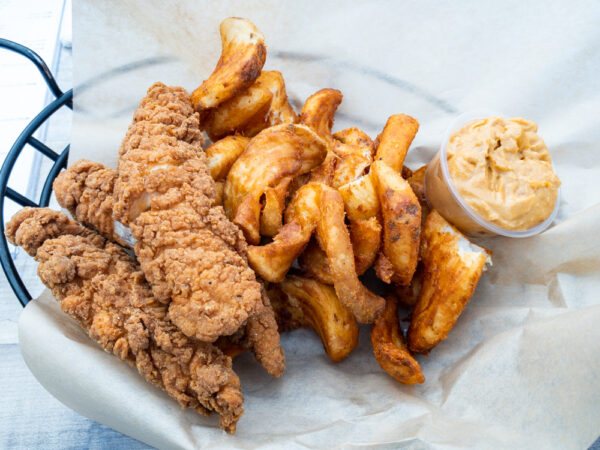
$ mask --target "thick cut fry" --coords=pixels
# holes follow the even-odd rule
[[[317,236],[319,244],[326,253],[336,293],[341,302],[351,310],[360,323],[372,323],[377,316],[381,313],[385,305],[384,299],[370,292],[358,279],[350,237],[344,219],[344,203],[338,191],[323,185],[321,193],[320,204],[321,215],[317,224]]]
[[[216,181],[225,180],[230,169],[237,159],[243,152],[251,139],[241,136],[229,136],[210,145],[205,151],[207,158],[207,165],[210,171],[211,177]]]
[[[323,163],[311,171],[310,176],[310,181],[324,184],[330,186],[332,185],[335,173],[335,169],[339,160],[338,156],[332,151],[329,149],[327,155]],[[332,146],[331,142],[328,142],[328,146],[331,147]]]
[[[250,266],[264,279],[271,282],[281,282],[294,261],[304,249],[316,227],[319,214],[319,201],[321,185],[317,183],[310,183],[303,186],[296,192],[285,213],[286,224],[279,231],[271,243],[261,246],[248,246],[248,257]]]
[[[350,222],[350,232],[356,267],[357,274],[360,275],[364,274],[368,268],[372,266],[380,249],[382,228],[376,216],[369,219]]]
[[[375,322],[371,331],[371,341],[375,357],[381,368],[399,382],[410,385],[424,382],[425,378],[418,363],[410,352],[406,345],[399,326],[397,312],[397,300],[393,297],[386,298],[386,307],[384,312]]]
[[[303,271],[320,282],[329,285],[333,285],[334,281],[332,278],[327,259],[327,255],[325,253],[319,246],[317,240],[313,238],[309,243],[298,259],[298,264]]]
[[[309,172],[313,168],[317,166],[324,160],[327,150],[326,142],[309,128],[302,125],[283,124],[265,129],[251,140],[243,154],[236,161],[228,174],[224,192],[224,205],[227,216],[241,228],[248,242],[255,245],[260,241],[260,225],[261,197],[268,188],[277,186],[282,180]]]
[[[266,58],[266,49],[264,36],[250,20],[232,17],[224,20],[220,26],[220,31],[222,43],[222,53],[215,69],[208,79],[192,93],[191,100],[195,110],[200,112],[209,108],[214,108],[233,97],[244,89],[251,85],[259,76]]]
[[[377,215],[380,210],[380,205],[372,172],[369,173],[351,182],[337,188],[343,199],[348,219],[352,221],[367,220]]]
[[[270,90],[261,83],[262,73],[255,83],[239,94],[223,103],[216,108],[208,111],[203,117],[201,124],[201,128],[206,131],[212,141],[216,141],[228,135],[237,134],[245,136],[252,137],[267,126],[266,120],[273,95]]]
[[[419,263],[416,269],[412,279],[409,285],[405,286],[395,286],[395,293],[399,301],[406,306],[410,307],[414,307],[418,300],[422,285],[423,279],[423,264]],[[421,245],[422,247],[423,243],[422,241]]]
[[[292,179],[293,178],[289,177],[283,179],[275,188],[266,188],[264,195],[264,206],[261,213],[260,220],[260,234],[264,236],[272,236],[276,235],[282,226],[283,214],[285,207],[285,202],[287,195],[288,187]]]
[[[409,183],[419,202],[421,206],[422,216],[422,227],[424,226],[426,218],[429,213],[429,208],[425,193],[424,184],[424,177],[428,166],[424,165],[417,170],[412,173],[409,178],[406,178]]]
[[[331,186],[337,188],[353,181],[362,176],[373,161],[374,145],[367,135],[357,128],[350,128],[334,134],[333,147],[333,151],[338,158]]]
[[[264,71],[261,75],[263,85],[269,89],[272,94],[272,99],[267,118],[267,126],[273,126],[284,123],[294,123],[298,122],[298,117],[288,100],[285,84],[281,73],[277,71]]]
[[[408,182],[401,177],[400,173],[395,171],[382,161],[376,161],[371,169],[376,181],[377,192],[380,201],[383,226],[383,251],[380,257],[387,259],[378,264],[379,268],[378,275],[382,280],[388,283],[393,280],[397,284],[406,285],[410,283],[418,262],[418,255],[420,239],[421,215],[421,207]],[[390,265],[393,270],[392,277],[389,270],[381,270],[384,268],[389,269]]]
[[[377,139],[377,146],[375,159],[378,161],[383,161],[395,171],[399,173],[402,171],[403,163],[409,148],[419,128],[419,124],[417,120],[404,114],[390,116],[382,132]]]
[[[413,311],[411,323],[408,332],[408,345],[411,350],[417,352],[427,352],[441,342],[452,328],[474,292],[476,286],[490,256],[490,252],[483,248],[473,244],[455,228],[445,221],[436,210],[432,210],[427,219],[423,232],[423,241],[421,256],[424,270],[422,286],[418,300]]]
[[[331,130],[333,125],[335,113],[343,97],[341,92],[334,89],[327,88],[319,91],[312,95],[306,100],[301,112],[300,121],[311,128],[323,138],[327,138],[331,137]]]
[[[326,351],[332,361],[339,362],[346,358],[358,344],[359,329],[352,312],[339,301],[333,288],[312,279],[292,275],[287,277],[279,286],[284,296],[273,295],[272,302],[279,304],[275,307],[276,317],[293,318],[292,325],[307,326],[315,330],[320,337]],[[284,311],[288,311],[287,315]]]

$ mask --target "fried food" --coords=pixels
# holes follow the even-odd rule
[[[348,219],[352,221],[367,220],[378,215],[380,211],[380,205],[373,173],[369,172],[368,174],[362,176],[357,179],[337,188],[343,199]]]
[[[382,132],[377,139],[375,160],[384,162],[395,171],[401,173],[405,157],[412,142],[419,129],[419,124],[417,120],[405,114],[399,114],[390,116]]]
[[[423,274],[424,274],[422,262],[419,262],[411,281],[407,286],[402,286],[398,285],[394,286],[394,292],[399,302],[411,308],[417,303],[422,286],[423,280]],[[424,245],[422,241],[421,246]]]
[[[418,363],[410,352],[405,342],[399,326],[397,311],[397,299],[393,296],[386,299],[386,305],[384,313],[375,321],[371,330],[371,342],[376,359],[382,369],[399,382],[410,385],[424,382],[425,378]]]
[[[272,94],[272,98],[266,122],[268,127],[286,123],[297,123],[299,119],[291,104],[289,103],[284,80],[282,74],[277,71],[265,71],[260,75],[263,77],[262,81],[263,85],[269,89]]]
[[[202,111],[210,108],[214,108],[233,97],[244,89],[253,84],[260,74],[266,58],[266,49],[264,36],[250,20],[232,17],[224,20],[220,26],[220,32],[222,43],[222,53],[215,69],[208,79],[191,94],[191,101],[196,111]]]
[[[392,281],[401,285],[407,285],[411,280],[417,265],[420,239],[421,215],[421,209],[419,203],[408,182],[401,177],[400,173],[395,171],[383,161],[378,160],[372,165],[371,169],[376,181],[376,188],[381,207],[383,230],[382,250],[376,267],[379,278],[388,283]]]
[[[317,183],[310,183],[301,187],[294,195],[285,213],[286,224],[281,228],[271,243],[260,246],[248,246],[248,257],[251,267],[265,280],[271,282],[281,282],[294,261],[303,251],[316,227],[319,216],[321,184]]]
[[[112,224],[113,196],[114,182],[117,176],[116,171],[107,168],[98,163],[81,160],[71,165],[57,177],[54,183],[54,190],[59,204],[70,212],[76,220],[88,227],[96,230],[100,230],[107,239],[117,242],[121,239],[119,234],[112,228],[108,229],[106,225]],[[240,347],[251,351],[259,363],[272,375],[278,377],[285,371],[285,358],[279,342],[279,336],[273,312],[266,296],[262,294],[263,309],[257,313],[249,317],[245,325],[233,335],[219,338],[219,347],[230,350]],[[133,247],[136,242],[124,240],[121,245]],[[122,227],[121,233],[130,231],[126,228]],[[91,214],[95,208],[98,213]]]
[[[300,122],[310,127],[320,136],[324,138],[331,138],[331,132],[334,120],[334,116],[337,109],[342,100],[342,93],[338,90],[327,88],[319,91],[310,96],[305,102],[300,115]]]
[[[224,102],[216,108],[207,111],[203,116],[201,123],[201,128],[206,131],[210,139],[214,142],[228,135],[237,134],[245,136],[252,137],[266,127],[266,119],[273,95],[270,90],[263,86],[260,79],[265,75],[263,71],[256,82],[237,95]]]
[[[22,247],[39,262],[38,274],[60,304],[62,310],[76,320],[103,349],[135,367],[147,381],[164,390],[184,408],[191,408],[204,415],[214,412],[220,415],[220,427],[231,433],[235,432],[237,422],[243,413],[243,398],[239,379],[231,367],[231,359],[211,344],[188,339],[168,320],[167,307],[156,300],[134,260],[118,246],[68,219],[64,214],[45,208],[24,208],[7,224],[6,233],[9,242]]]
[[[339,301],[333,288],[312,279],[294,275],[290,275],[282,282],[270,289],[270,296],[275,306],[276,314],[283,329],[292,329],[300,327],[309,327],[315,330],[320,337],[326,352],[332,361],[339,362],[346,358],[358,344],[359,329],[352,312]],[[274,291],[279,287],[279,292]]]
[[[224,206],[228,217],[241,228],[249,244],[257,245],[260,241],[260,216],[262,208],[261,199],[266,190],[277,186],[285,179],[307,173],[322,162],[326,155],[327,147],[325,141],[309,128],[303,125],[284,124],[265,129],[251,140],[244,152],[233,165],[227,177],[224,193]]]
[[[169,304],[169,316],[185,335],[212,343],[220,336],[234,334],[248,318],[262,310],[261,287],[245,258],[246,244],[241,233],[226,217],[222,208],[215,204],[216,192],[214,180],[209,175],[205,154],[165,129],[165,124],[182,123],[185,129],[198,129],[198,115],[194,113],[187,93],[181,88],[170,88],[160,83],[152,85],[134,115],[134,120],[121,146],[118,164],[118,175],[114,189],[113,218],[131,229],[132,236],[137,240],[134,249],[136,256],[157,300]]]
[[[429,213],[429,206],[425,195],[424,182],[425,175],[428,165],[424,165],[415,171],[411,173],[409,177],[407,178],[403,176],[409,183],[419,202],[421,206],[421,227],[424,227],[426,218]]]
[[[330,271],[326,253],[320,248],[316,238],[312,238],[298,259],[298,264],[300,267],[306,274],[322,283],[333,286],[334,282]]]
[[[357,128],[349,128],[333,134],[333,151],[337,157],[337,162],[335,166],[333,178],[331,183],[332,187],[337,188],[357,179],[365,173],[373,161],[374,145],[369,136]]]
[[[241,136],[229,136],[215,142],[206,148],[205,152],[207,160],[207,167],[209,168],[211,176],[215,181],[225,180],[232,166],[243,152],[250,141],[249,138]]]
[[[317,238],[320,246],[326,253],[330,270],[336,293],[341,302],[352,311],[359,323],[372,323],[377,316],[381,313],[385,305],[384,299],[370,292],[358,279],[351,241],[344,219],[344,204],[340,194],[332,188],[323,185],[320,198],[320,216],[317,226]]]
[[[381,240],[382,228],[376,216],[369,219],[363,219],[356,221],[351,221],[350,226],[350,237],[352,244],[356,267],[356,271],[358,275],[362,275],[372,266],[376,259],[381,245]]]
[[[490,257],[489,251],[468,241],[466,237],[444,219],[436,210],[432,210],[427,218],[423,232],[423,242],[421,253],[424,273],[420,294],[412,314],[412,318],[408,333],[408,345],[411,350],[417,352],[427,352],[445,339],[473,294],[479,279]]]
[[[283,219],[283,215],[285,208],[285,201],[287,197],[288,190],[292,177],[286,177],[274,187],[267,188],[264,193],[264,204],[260,218],[260,234],[263,236],[275,236],[281,228]]]

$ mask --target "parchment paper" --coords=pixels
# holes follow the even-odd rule
[[[390,114],[404,112],[416,117],[422,125],[406,160],[413,169],[428,161],[439,147],[441,135],[456,113],[483,107],[536,121],[550,149],[556,169],[563,182],[561,209],[554,226],[541,236],[522,240],[496,238],[478,242],[494,250],[493,267],[483,276],[475,295],[450,334],[428,357],[417,356],[427,380],[423,386],[408,387],[397,383],[377,366],[368,339],[369,327],[361,327],[360,346],[341,364],[330,363],[313,331],[302,330],[283,336],[288,368],[282,379],[271,379],[248,354],[233,363],[242,380],[246,411],[233,437],[218,429],[216,420],[184,411],[164,393],[144,382],[136,372],[100,350],[59,308],[48,292],[27,306],[20,321],[20,344],[25,360],[38,380],[57,398],[81,414],[159,448],[347,447],[352,446],[427,448],[585,448],[600,434],[600,182],[600,126],[600,6],[594,2],[355,2],[304,2],[92,1],[74,1],[74,63],[76,87],[71,162],[84,157],[115,166],[117,150],[133,112],[149,85],[158,80],[193,90],[210,74],[220,54],[219,21],[228,16],[248,17],[265,33],[268,49],[266,68],[282,71],[293,103],[298,107],[308,95],[325,86],[340,89],[344,94],[334,130],[357,125],[375,138]]]

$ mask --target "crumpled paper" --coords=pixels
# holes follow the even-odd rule
[[[48,291],[26,307],[20,321],[20,344],[25,360],[40,383],[63,403],[90,418],[158,448],[344,447],[353,446],[428,448],[585,448],[600,435],[600,215],[599,89],[600,55],[598,28],[600,8],[596,2],[505,2],[501,4],[461,2],[237,2],[83,1],[73,4],[75,102],[71,162],[84,157],[115,167],[118,147],[138,103],[154,80],[186,87],[190,92],[210,74],[220,54],[219,22],[230,15],[249,18],[265,33],[268,49],[266,68],[282,71],[291,100],[298,110],[306,96],[325,86],[339,89],[345,94],[333,129],[358,126],[375,138],[390,114],[404,112],[417,118],[422,124],[406,162],[415,169],[435,155],[444,131],[456,113],[486,107],[510,116],[523,116],[538,123],[563,184],[560,212],[554,226],[540,236],[524,239],[493,238],[477,242],[493,250],[494,266],[483,276],[475,294],[447,339],[426,356],[417,356],[427,380],[424,386],[401,386],[379,368],[371,352],[368,327],[361,327],[360,345],[343,363],[330,363],[315,333],[306,329],[283,335],[288,371],[279,379],[272,379],[248,354],[235,359],[234,366],[242,381],[246,410],[233,437],[218,429],[216,419],[181,410],[175,401],[146,382],[133,370],[98,348],[73,321],[62,313]]]

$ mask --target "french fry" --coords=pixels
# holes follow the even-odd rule
[[[320,214],[319,203],[321,185],[317,183],[310,183],[303,186],[296,192],[285,213],[286,224],[281,228],[271,243],[260,246],[251,244],[248,248],[248,257],[250,266],[265,280],[271,282],[281,282],[294,261],[300,254],[306,246],[315,228]]]
[[[399,382],[410,385],[424,382],[425,378],[418,363],[410,352],[405,342],[399,327],[397,312],[397,300],[393,296],[386,299],[386,306],[383,314],[375,321],[371,330],[371,341],[375,357],[382,369]]]
[[[352,221],[367,220],[377,215],[380,211],[380,205],[372,172],[357,179],[339,187],[338,189],[343,199],[348,219]]]
[[[420,239],[421,215],[421,209],[419,203],[408,182],[401,177],[400,173],[395,171],[382,161],[375,161],[371,167],[371,171],[375,177],[377,193],[381,206],[383,229],[383,242],[380,260],[377,265],[379,278],[388,283],[392,281],[401,285],[409,284],[417,265]]]
[[[422,286],[423,278],[423,264],[419,263],[416,269],[412,279],[410,283],[406,286],[394,286],[396,296],[399,302],[409,307],[413,307],[417,303]]]
[[[237,134],[252,137],[263,129],[267,127],[267,117],[273,96],[272,92],[261,82],[265,75],[264,71],[253,84],[237,95],[224,102],[216,108],[209,110],[202,117],[201,128],[205,130],[212,141],[216,141],[228,135]]]
[[[352,311],[358,321],[362,323],[371,323],[383,310],[385,303],[384,299],[370,292],[358,279],[351,241],[344,219],[344,205],[340,194],[333,188],[323,186],[321,193],[320,206],[320,216],[317,226],[317,238],[320,246],[326,253],[331,274],[334,283],[334,287],[340,301]]]
[[[374,144],[366,134],[357,128],[346,129],[334,134],[333,146],[332,148],[338,159],[335,169],[331,185],[336,188],[355,180],[364,174],[373,160]]]
[[[399,173],[402,171],[403,163],[409,148],[419,128],[419,124],[417,120],[404,114],[390,116],[382,132],[378,137],[376,141],[376,151],[375,160],[384,162],[395,171]]]
[[[278,186],[284,179],[307,173],[322,162],[326,156],[327,148],[325,141],[309,128],[303,125],[281,124],[264,130],[252,139],[240,157],[236,160],[228,174],[224,191],[224,206],[227,216],[242,229],[248,243],[255,245],[260,241],[260,228],[261,198],[267,189]]]
[[[264,35],[249,20],[231,17],[224,20],[220,26],[220,32],[222,44],[222,53],[214,71],[191,95],[191,100],[195,109],[200,112],[210,108],[214,108],[233,97],[240,92],[254,83],[261,71],[266,58],[266,49]]]
[[[291,181],[291,177],[286,177],[275,187],[266,189],[264,195],[264,206],[261,213],[260,220],[260,234],[264,236],[272,236],[276,235],[282,225],[283,214],[285,207],[285,200],[287,195],[288,187]]]
[[[424,186],[424,179],[426,170],[428,166],[424,165],[412,173],[410,177],[407,179],[421,206],[422,227],[424,226],[427,216],[429,213],[429,206],[426,198]]]
[[[341,102],[343,97],[341,92],[334,89],[327,88],[319,91],[309,97],[305,102],[300,115],[300,122],[310,127],[323,138],[330,138],[336,110]]]
[[[324,284],[330,285],[334,284],[325,252],[319,247],[317,240],[313,238],[298,258],[298,264],[302,270],[312,277]]]
[[[280,72],[276,71],[265,71],[260,75],[264,75],[263,84],[272,92],[272,99],[267,119],[267,126],[273,126],[284,123],[297,123],[299,119],[290,103],[289,103],[285,86],[284,80]]]
[[[278,286],[283,296],[273,292],[273,289],[269,290],[269,295],[279,322],[283,322],[285,328],[304,326],[314,329],[321,339],[326,352],[332,361],[339,362],[346,358],[358,344],[359,329],[352,312],[339,301],[333,288],[314,280],[294,275],[290,275]]]
[[[212,178],[217,181],[225,179],[230,169],[239,156],[243,153],[250,140],[251,139],[241,136],[228,136],[210,145],[205,151],[207,158],[207,165],[210,171]]]
[[[350,234],[354,255],[356,267],[356,271],[358,275],[364,274],[374,263],[379,251],[381,243],[381,236],[382,228],[376,216],[369,219],[363,219],[356,221],[351,221],[350,226]]]
[[[436,210],[432,210],[427,218],[423,233],[423,242],[421,253],[424,272],[421,291],[413,312],[408,332],[408,345],[411,350],[417,352],[427,352],[445,339],[473,294],[476,286],[490,257],[489,251],[468,241],[466,237],[444,219]]]

